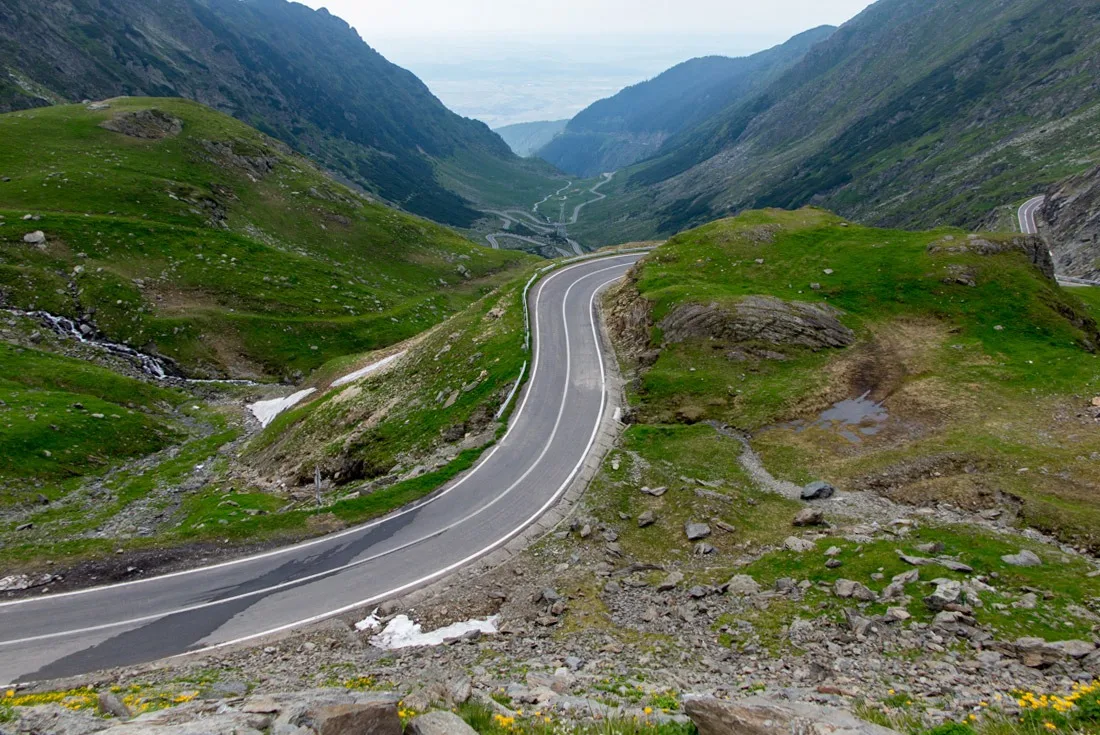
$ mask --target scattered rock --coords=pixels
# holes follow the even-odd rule
[[[787,538],[784,542],[784,547],[790,551],[799,552],[805,552],[810,551],[816,548],[816,546],[813,542],[792,536]]]
[[[812,508],[805,508],[798,513],[793,520],[793,525],[797,527],[805,527],[821,525],[824,521],[824,515],[821,510]]]
[[[899,607],[891,607],[885,612],[884,619],[888,622],[903,622],[913,617],[905,608]]]
[[[930,595],[924,598],[925,605],[933,612],[939,612],[945,610],[947,606],[958,602],[962,594],[962,586],[960,582],[953,580],[937,580],[937,586],[934,592]]]
[[[685,524],[685,533],[689,541],[697,541],[709,537],[712,533],[709,525],[702,523],[689,522]]]
[[[760,592],[761,588],[754,578],[748,575],[740,574],[731,578],[724,586],[725,590],[731,594],[745,596],[755,595]]]
[[[122,719],[131,719],[132,713],[126,705],[114,694],[110,692],[101,692],[98,696],[97,707],[99,712],[105,715]]]
[[[836,491],[835,487],[828,483],[823,481],[816,481],[807,485],[802,489],[801,498],[807,501],[828,499],[832,497]]]
[[[936,560],[938,564],[952,571],[968,574],[973,572],[974,570],[971,566],[955,560],[947,558],[940,558]]]
[[[658,592],[666,592],[674,589],[684,581],[684,575],[678,571],[673,571],[663,581],[658,584],[657,589]]]
[[[639,528],[644,528],[653,525],[656,521],[656,514],[652,511],[645,511],[637,518],[637,524]]]
[[[1005,555],[1001,557],[1004,562],[1012,566],[1021,567],[1034,567],[1042,565],[1042,560],[1034,553],[1029,550],[1021,550],[1018,554]]]
[[[877,600],[877,595],[871,590],[863,584],[850,580],[844,579],[840,579],[835,582],[833,590],[835,596],[844,599],[855,599],[869,602]]]
[[[23,239],[24,243],[32,245],[43,245],[46,241],[46,237],[43,231],[34,231],[24,235]]]

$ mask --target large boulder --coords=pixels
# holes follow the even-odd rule
[[[1012,566],[1023,567],[1034,567],[1042,565],[1042,560],[1033,552],[1029,550],[1022,550],[1016,554],[1005,555],[1001,557],[1003,562]]]
[[[896,735],[896,731],[860,720],[847,710],[797,702],[777,702],[764,697],[752,697],[736,701],[726,701],[710,698],[687,699],[684,705],[685,712],[696,726],[701,735]]]

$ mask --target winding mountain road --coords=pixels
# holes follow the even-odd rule
[[[8,683],[75,675],[115,666],[129,665],[251,640],[375,604],[437,580],[505,545],[542,516],[570,487],[593,450],[601,424],[608,419],[604,355],[600,346],[594,303],[600,290],[622,276],[641,255],[634,253],[584,261],[550,273],[532,288],[529,299],[535,348],[534,368],[504,437],[472,470],[425,500],[372,523],[295,546],[218,565],[123,584],[0,604],[0,682]]]

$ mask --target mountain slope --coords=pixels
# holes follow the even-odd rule
[[[743,58],[713,56],[693,59],[676,66],[651,80],[627,88],[612,97],[598,101],[581,112],[569,122],[565,132],[548,143],[538,154],[562,170],[587,177],[625,167],[657,152],[668,138],[684,129],[692,127],[765,85],[798,60],[815,44],[829,37],[836,28],[823,26],[798,35],[780,46]]]
[[[505,126],[494,130],[509,146],[513,152],[522,157],[526,157],[534,154],[564,130],[569,121],[565,120],[522,123]]]
[[[1053,4],[1035,0],[969,3],[951,1],[881,0],[806,54],[805,58],[767,88],[665,144],[662,156],[632,171],[627,193],[616,202],[621,212],[640,212],[654,231],[670,232],[741,209],[764,205],[789,207],[809,203],[821,204],[867,222],[905,227],[980,223],[995,206],[1022,200],[1046,185],[1088,167],[1100,151],[1100,5],[1082,0]]]
[[[0,306],[24,310],[42,310],[76,320],[108,339],[174,360],[182,372],[199,376],[290,377],[340,355],[386,346],[419,333],[475,299],[509,270],[530,261],[530,256],[482,248],[447,229],[378,204],[336,182],[279,143],[233,119],[192,102],[176,99],[129,98],[110,101],[109,109],[71,105],[0,114],[0,224],[0,275]]]
[[[462,156],[465,166],[496,165],[522,189],[543,176],[530,171],[486,125],[449,112],[413,74],[389,62],[368,46],[348,24],[326,12],[281,0],[72,0],[11,0],[0,5],[0,67],[7,67],[10,75],[0,83],[0,112],[64,100],[99,99],[117,96],[180,96],[199,101],[253,125],[406,210],[449,224],[467,226],[477,217],[469,202],[437,182],[436,163]]]

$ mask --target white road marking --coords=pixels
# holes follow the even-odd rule
[[[494,506],[508,495],[526,479],[547,454],[559,429],[567,401],[571,376],[571,354],[566,306],[572,289],[582,281],[595,275],[620,268],[622,264],[587,273],[570,285],[563,298],[562,312],[566,341],[566,371],[565,388],[552,432],[539,455],[519,479],[485,505],[446,527],[387,551],[319,573],[240,595],[131,619],[83,628],[0,642],[2,647],[91,633],[118,627],[138,624],[270,593],[291,586],[299,585],[380,559],[436,537],[465,523]],[[597,422],[582,456],[564,483],[546,503],[530,518],[503,538],[455,564],[415,581],[360,602],[263,632],[179,655],[187,655],[230,645],[279,632],[337,615],[394,595],[446,574],[490,552],[513,538],[538,519],[563,493],[587,459],[602,422],[606,399],[606,378],[593,309],[596,294],[619,277],[604,282],[594,291],[589,303],[589,309],[601,378],[601,404]],[[535,344],[539,347],[538,336],[540,329],[538,307],[545,284],[557,276],[581,264],[557,272],[542,282],[536,295]],[[5,604],[11,605],[86,593],[92,590],[85,590]],[[181,575],[177,574],[98,588],[104,590]],[[445,492],[455,489],[485,463],[482,463]],[[517,413],[522,412],[530,395],[528,391]],[[503,444],[515,423],[513,422],[504,437],[494,450]],[[532,384],[537,374],[539,361],[536,357]],[[314,542],[333,539],[348,533],[344,532]],[[411,508],[389,517],[397,517],[416,508]],[[378,524],[376,523],[352,530],[361,530]],[[225,566],[226,564],[204,568],[208,570]]]

